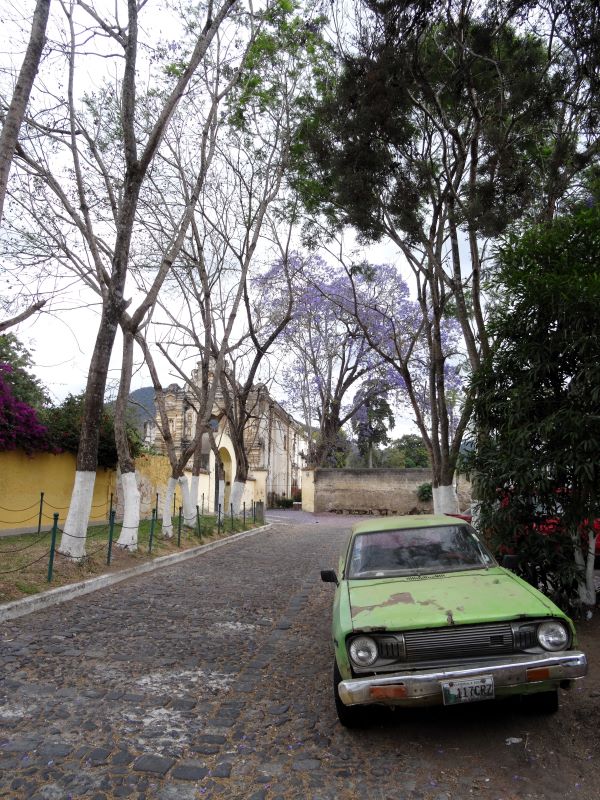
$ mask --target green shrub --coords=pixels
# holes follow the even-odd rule
[[[417,496],[420,502],[427,502],[431,501],[432,497],[432,483],[424,483],[419,485],[417,489]]]
[[[281,497],[277,499],[277,507],[284,508],[292,508],[294,502],[292,498],[285,497]]]

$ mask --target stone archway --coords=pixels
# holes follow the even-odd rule
[[[228,449],[222,446],[219,450],[219,454],[223,464],[224,470],[225,487],[222,514],[227,515],[229,508],[231,492],[231,488],[233,477],[233,464],[231,455]]]

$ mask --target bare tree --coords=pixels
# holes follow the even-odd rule
[[[26,111],[33,83],[37,74],[44,46],[46,29],[50,10],[50,0],[36,0],[28,45],[15,86],[11,101],[3,112],[3,125],[0,134],[0,224],[2,219],[9,174],[18,139],[19,133]]]
[[[75,559],[83,556],[97,462],[98,423],[103,406],[107,372],[115,338],[130,301],[125,298],[126,283],[136,246],[146,187],[166,133],[185,94],[193,88],[194,77],[215,43],[216,34],[237,11],[238,0],[225,0],[216,9],[210,0],[204,10],[205,20],[184,44],[190,50],[173,64],[158,60],[159,71],[152,76],[160,90],[153,89],[145,98],[138,97],[141,74],[157,69],[143,54],[148,43],[140,40],[140,14],[143,9],[133,0],[127,0],[127,21],[121,24],[118,7],[113,18],[83,3],[61,2],[65,33],[62,50],[67,68],[66,99],[27,118],[30,136],[18,145],[15,160],[24,188],[32,189],[29,198],[21,193],[18,202],[32,212],[28,220],[40,233],[49,259],[57,257],[101,298],[101,317],[88,377],[74,489],[59,551]],[[83,59],[93,57],[93,41],[99,57],[114,63],[115,81],[104,80],[97,91],[81,96],[77,89],[78,67]],[[185,225],[184,214],[172,237],[171,247],[165,248],[153,287],[156,292],[170,265],[168,259]],[[134,333],[153,301],[151,296],[131,317]],[[64,159],[68,157],[71,166],[65,168]]]
[[[33,16],[28,44],[11,99],[2,109],[3,124],[0,134],[0,226],[3,219],[3,212],[9,175],[21,127],[26,111],[33,83],[37,74],[44,47],[46,30],[50,8],[50,0],[37,0]],[[46,304],[46,299],[35,299],[25,310],[0,323],[0,332],[16,325],[35,314]]]
[[[198,204],[198,214],[191,227],[191,234],[173,271],[177,295],[182,298],[181,306],[174,312],[171,293],[160,301],[169,322],[169,334],[159,343],[175,373],[180,375],[195,399],[196,434],[171,463],[172,471],[165,502],[164,530],[170,529],[170,498],[176,482],[184,480],[184,468],[196,452],[208,427],[217,391],[221,385],[224,365],[249,340],[266,352],[286,322],[279,323],[260,341],[252,315],[249,279],[265,256],[277,219],[281,219],[284,201],[289,199],[284,177],[288,163],[292,136],[299,123],[304,96],[311,86],[313,62],[319,49],[308,45],[320,41],[319,24],[312,25],[310,19],[295,17],[290,25],[276,14],[274,27],[263,32],[259,46],[249,54],[245,72],[236,89],[227,137],[218,141],[213,173]],[[196,353],[199,380],[189,383],[185,368],[185,354]],[[238,314],[243,306],[250,321],[247,332],[239,332]],[[179,153],[173,151],[173,163],[179,163],[182,183],[190,180]],[[246,388],[248,393],[265,352],[256,359]],[[199,459],[194,457],[192,480],[197,478]],[[233,498],[237,506],[241,498],[240,481]],[[239,469],[244,470],[243,447]]]
[[[260,412],[264,380],[258,388],[255,383],[267,356],[292,319],[294,275],[303,268],[302,259],[295,254],[289,253],[289,237],[283,245],[281,258],[254,284],[252,300],[247,285],[244,292],[244,303],[246,315],[246,335],[236,352],[230,350],[229,357],[230,367],[221,374],[221,387],[224,412],[228,421],[228,430],[235,453],[236,466],[229,503],[235,515],[239,512],[250,470],[249,451],[258,433],[258,416]],[[277,302],[272,301],[277,296]]]

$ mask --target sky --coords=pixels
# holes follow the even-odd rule
[[[84,390],[99,321],[99,307],[96,296],[89,290],[74,284],[54,298],[43,311],[11,330],[13,331],[30,351],[35,365],[35,373],[48,389],[54,402],[59,403],[69,394]],[[30,14],[26,7],[34,5],[29,1],[22,7],[14,3],[0,0],[4,11],[3,22],[17,25],[25,35]],[[399,262],[398,253],[389,245],[379,245],[364,249],[364,256],[374,263]],[[119,335],[113,350],[107,395],[114,394],[119,379],[121,346]],[[4,36],[4,42],[11,42],[0,54],[0,65],[19,64],[21,50],[16,46],[12,52],[13,40]],[[133,376],[132,389],[148,386],[151,382],[146,368],[140,363]],[[181,383],[181,378],[174,374],[167,362],[159,357],[159,367],[163,384],[174,382]],[[163,35],[169,31],[168,10],[153,17],[153,24]],[[99,78],[92,71],[98,68],[99,58],[91,58],[88,71],[84,71],[83,80],[91,85]],[[402,432],[406,429],[414,430],[409,421],[399,418],[397,428]],[[284,404],[286,398],[277,396]]]
[[[69,394],[77,394],[84,391],[99,321],[99,308],[94,294],[88,290],[76,295],[71,288],[63,301],[56,303],[57,310],[43,311],[12,330],[32,353],[36,375],[48,389],[54,403],[60,403]],[[120,374],[121,337],[119,333],[113,350],[107,388],[107,397],[115,396]],[[418,433],[409,413],[395,412],[396,425],[391,432],[392,439],[407,433]],[[365,255],[374,263],[394,260],[391,246],[375,245],[365,249]],[[132,380],[132,390],[152,385],[151,379],[138,351],[137,365]],[[157,353],[155,347],[154,352],[158,362],[162,384],[182,383],[180,376],[174,373],[168,362]],[[285,406],[285,397],[275,384],[272,391],[275,398]]]

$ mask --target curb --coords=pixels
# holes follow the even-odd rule
[[[270,528],[271,522],[261,527],[231,535],[222,539],[202,545],[197,546],[181,552],[159,557],[153,560],[128,569],[103,575],[80,582],[59,587],[35,595],[10,602],[0,606],[0,623],[17,618],[53,606],[145,573],[151,572],[189,559],[237,540],[253,536]]]

